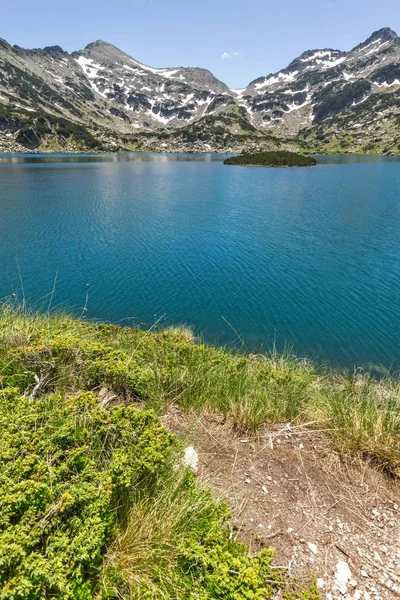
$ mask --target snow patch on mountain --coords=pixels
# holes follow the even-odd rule
[[[264,82],[254,84],[255,89],[259,90],[277,83],[290,82],[294,81],[299,71],[291,71],[293,72],[285,73],[281,72],[274,76],[272,75],[268,76]]]

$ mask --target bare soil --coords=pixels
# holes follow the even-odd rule
[[[188,414],[174,407],[163,418],[163,422],[184,441],[186,446],[193,446],[199,456],[198,476],[210,486],[218,496],[228,503],[232,516],[232,535],[239,540],[246,542],[254,553],[264,547],[274,546],[277,550],[275,564],[285,568],[290,576],[315,577],[323,599],[382,600],[400,598],[400,481],[387,478],[366,461],[340,458],[326,434],[303,426],[294,426],[289,423],[261,428],[255,436],[236,431],[223,417]]]

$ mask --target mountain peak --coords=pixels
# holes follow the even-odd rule
[[[380,40],[382,43],[394,41],[398,39],[397,33],[389,27],[385,27],[376,31],[367,39],[362,43],[355,47],[353,50],[358,50]]]
[[[380,39],[379,38],[385,41],[392,40],[396,39],[398,37],[396,32],[390,28],[388,27],[384,27],[374,32],[370,38],[372,42],[376,39]]]
[[[107,47],[111,47],[116,48],[113,45],[103,40],[99,39],[95,41],[88,44],[85,48],[85,50],[89,50],[95,48]]]

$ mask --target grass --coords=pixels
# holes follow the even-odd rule
[[[141,330],[105,324],[93,324],[61,314],[25,313],[6,303],[0,310],[0,381],[9,379],[23,393],[32,393],[39,380],[38,394],[56,390],[66,394],[108,387],[118,394],[138,398],[147,407],[162,411],[172,404],[178,404],[188,410],[223,413],[238,427],[254,431],[265,422],[278,423],[288,421],[299,423],[313,422],[331,436],[340,452],[358,454],[370,457],[381,467],[396,476],[400,475],[400,380],[395,377],[377,381],[369,375],[356,372],[351,375],[319,369],[310,361],[298,359],[289,354],[243,355],[199,343],[187,328],[145,332]]]
[[[161,332],[149,332],[103,324],[92,324],[60,314],[30,312],[6,302],[0,309],[0,600],[38,600],[46,597],[83,600],[114,598],[129,600],[185,600],[190,598],[236,600],[268,600],[281,590],[283,599],[319,600],[319,594],[312,580],[299,587],[282,569],[272,566],[274,549],[267,549],[255,556],[230,537],[227,507],[214,499],[181,460],[182,449],[177,439],[162,426],[157,414],[176,401],[190,409],[223,411],[245,427],[254,403],[261,403],[264,384],[257,374],[256,362],[196,343],[190,330],[177,328]],[[245,397],[248,404],[241,415],[238,409]],[[256,428],[260,413],[251,425]]]
[[[190,411],[224,414],[236,428],[255,430],[265,423],[289,422],[325,430],[341,453],[364,456],[397,478],[400,474],[400,384],[397,378],[378,380],[358,372],[350,376],[319,369],[311,362],[288,355],[245,355],[202,345],[187,328],[146,331],[106,324],[92,324],[61,313],[30,312],[6,302],[0,308],[0,599],[35,599],[44,597],[90,599],[98,598],[151,599],[221,598],[228,600],[271,598],[280,589],[285,600],[319,598],[312,581],[306,588],[296,590],[279,569],[271,569],[272,549],[252,557],[244,547],[230,539],[226,507],[215,500],[181,464],[179,442],[161,426],[157,416],[174,404]]]

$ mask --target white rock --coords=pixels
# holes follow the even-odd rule
[[[325,581],[321,578],[318,578],[316,581],[317,586],[319,589],[323,589],[325,585]]]
[[[245,481],[246,484],[250,484],[251,483],[251,479],[247,478]]]
[[[363,596],[363,592],[360,590],[355,590],[353,598],[355,599],[353,600],[361,600],[362,596]]]
[[[361,575],[366,578],[368,577],[368,573],[364,570],[361,570]]]
[[[317,555],[318,553],[318,549],[316,545],[310,542],[307,542],[307,544],[309,548],[314,555]]]
[[[345,561],[341,560],[336,564],[335,581],[335,585],[339,590],[341,594],[345,595],[347,592],[347,586],[348,582],[352,579],[352,574],[350,569],[348,565]]]
[[[198,469],[199,459],[198,454],[194,448],[192,447],[194,446],[190,446],[186,448],[185,448],[183,460],[184,465],[185,465],[191,469],[194,473],[197,473]]]
[[[358,587],[357,586],[357,581],[355,579],[351,579],[349,582],[349,585],[354,588]]]
[[[287,533],[289,534],[293,533],[294,529],[295,528],[291,528],[291,527],[287,529]]]
[[[264,494],[268,494],[269,493],[266,487],[264,486],[262,486],[262,490]]]
[[[376,550],[374,553],[374,559],[375,561],[381,563],[382,565],[382,560],[378,552]]]

